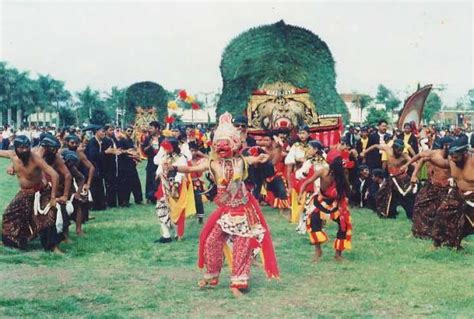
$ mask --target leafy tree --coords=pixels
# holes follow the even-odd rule
[[[37,82],[39,86],[39,94],[38,99],[39,105],[43,112],[55,112],[60,113],[60,109],[62,105],[63,105],[72,98],[70,92],[66,90],[64,86],[64,82],[56,80],[49,75],[45,75],[39,74]],[[59,125],[59,117],[56,124]]]
[[[59,112],[60,124],[63,128],[64,127],[70,126],[76,124],[76,117],[73,110],[69,107],[66,107],[64,106],[59,108]]]
[[[354,96],[354,100],[351,102],[354,103],[359,108],[360,112],[360,116],[362,119],[362,114],[364,109],[368,107],[373,100],[373,98],[368,95],[364,94],[360,94],[354,93],[353,96]]]
[[[84,90],[76,93],[77,98],[78,96],[80,106],[78,112],[79,110],[79,120],[82,122],[86,121],[92,123],[91,119],[93,118],[93,111],[97,109],[101,109],[103,106],[103,101],[101,100],[99,90],[92,90],[88,85]]]
[[[389,117],[385,109],[376,109],[375,107],[371,107],[369,108],[368,109],[368,113],[367,117],[365,121],[365,124],[370,126],[375,125],[382,119],[388,121]]]
[[[423,119],[427,122],[429,122],[433,117],[436,112],[440,111],[442,107],[442,103],[441,99],[438,94],[432,91],[431,91],[426,100],[423,112]]]
[[[90,120],[90,123],[93,124],[104,125],[111,122],[111,119],[107,113],[104,109],[96,108],[95,108],[90,112],[92,112],[92,116]]]
[[[380,84],[377,89],[376,100],[377,103],[385,103],[388,98],[389,100],[390,94],[391,96],[391,91],[387,88],[384,85]]]
[[[384,86],[384,85],[381,84],[378,86],[376,98],[377,103],[381,103],[385,104],[386,108],[388,111],[392,111],[400,106],[401,102],[389,89]]]
[[[119,88],[115,86],[111,89],[110,93],[106,92],[107,98],[106,96],[105,103],[107,113],[110,118],[115,118],[115,117],[117,110],[121,110],[122,112],[125,110],[126,104],[126,89],[119,89]]]

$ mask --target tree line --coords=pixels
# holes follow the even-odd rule
[[[30,124],[27,120],[28,116],[34,113],[38,113],[38,125],[52,124],[46,114],[56,113],[60,116],[54,121],[55,125],[64,127],[83,123],[102,124],[116,120],[116,109],[123,110],[125,106],[125,89],[114,87],[108,92],[100,92],[87,86],[84,90],[72,93],[66,89],[64,81],[58,80],[49,75],[38,74],[36,79],[32,78],[28,71],[21,71],[0,61],[0,124],[13,124],[18,128]]]

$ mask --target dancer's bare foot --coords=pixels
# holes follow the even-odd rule
[[[252,261],[252,266],[262,266],[261,262],[258,260],[254,258]]]
[[[318,263],[320,260],[322,256],[322,250],[320,244],[315,244],[315,254],[313,258],[313,263]]]
[[[84,236],[85,234],[83,230],[82,229],[80,230],[76,230],[77,237],[78,236]]]
[[[214,288],[218,285],[219,281],[219,279],[217,278],[212,278],[208,279],[203,279],[199,281],[198,282],[198,287],[201,289],[210,288]]]
[[[336,250],[336,254],[335,254],[334,258],[336,262],[344,262],[346,260],[342,255],[342,251]]]
[[[70,244],[74,242],[68,237],[67,237],[63,239],[62,243]]]
[[[313,256],[312,262],[315,263],[319,263],[319,262],[321,259],[321,255],[314,254],[316,255]]]
[[[280,209],[279,211],[281,216],[283,216],[286,220],[291,221],[290,214],[288,210],[286,209]]]
[[[243,294],[238,288],[231,288],[231,291],[234,297],[236,298],[240,298]]]
[[[52,252],[53,253],[59,255],[64,255],[65,253],[57,246],[56,246],[51,250]]]

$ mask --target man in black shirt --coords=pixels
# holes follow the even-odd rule
[[[118,193],[119,201],[119,205],[123,207],[128,207],[131,193],[133,193],[136,204],[141,204],[143,200],[143,196],[139,177],[136,166],[136,161],[140,160],[139,155],[135,149],[135,145],[131,137],[133,132],[133,127],[128,127],[125,131],[123,136],[117,143],[117,147],[122,151],[118,158],[118,162],[119,194]]]
[[[387,121],[381,119],[378,123],[378,130],[370,134],[369,137],[367,148],[373,145],[381,144],[385,144],[384,138],[387,131]],[[379,168],[382,168],[382,162],[381,158],[382,152],[377,149],[376,150],[369,152],[366,157],[366,163],[371,170]]]
[[[161,127],[160,123],[156,121],[149,122],[148,134],[141,146],[143,153],[147,156],[146,175],[146,179],[145,196],[147,200],[151,202],[156,203],[155,195],[154,195],[157,189],[157,184],[155,180],[155,176],[157,168],[157,165],[154,164],[154,158],[157,153],[162,142],[164,138],[161,134]]]
[[[104,152],[104,178],[105,182],[106,198],[108,207],[117,207],[118,203],[118,156],[121,152],[117,147],[117,140],[114,133],[114,127],[111,125],[105,125],[104,128],[106,137],[103,140],[102,144],[102,148]]]
[[[85,153],[88,159],[94,166],[95,170],[90,189],[93,200],[93,210],[106,210],[106,203],[104,185],[104,152],[102,148],[102,142],[105,136],[105,132],[103,127],[99,125],[91,125],[84,131],[91,130],[94,134],[87,144]]]

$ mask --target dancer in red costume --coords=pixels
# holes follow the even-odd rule
[[[331,219],[337,223],[339,227],[334,245],[336,262],[343,260],[342,256],[342,252],[351,248],[352,227],[350,214],[348,208],[348,203],[349,185],[345,176],[342,155],[338,149],[332,149],[327,156],[328,168],[323,168],[317,171],[308,179],[304,181],[301,187],[301,194],[299,198],[301,203],[304,199],[304,192],[307,186],[313,183],[316,179],[320,178],[320,192],[314,196],[314,204],[315,208],[307,220],[307,229],[311,243],[315,245],[315,254],[314,261],[318,262],[322,255],[321,243],[328,241],[328,235],[323,231],[324,221]]]
[[[204,279],[199,282],[200,288],[213,287],[217,285],[223,262],[223,251],[225,252],[228,260],[231,264],[231,292],[237,297],[248,290],[250,270],[253,259],[261,250],[265,272],[269,278],[279,278],[279,271],[273,247],[270,231],[256,200],[246,188],[244,182],[249,164],[262,163],[268,160],[268,155],[264,154],[254,157],[244,157],[238,154],[241,144],[239,133],[232,124],[232,117],[228,112],[220,117],[218,126],[215,132],[213,142],[213,154],[199,165],[194,167],[184,166],[177,167],[177,171],[187,173],[208,171],[212,174],[218,188],[218,193],[214,201],[218,207],[210,216],[202,230],[200,237],[198,266],[202,268],[206,267]],[[226,246],[229,239],[232,243],[232,249],[230,254]]]

